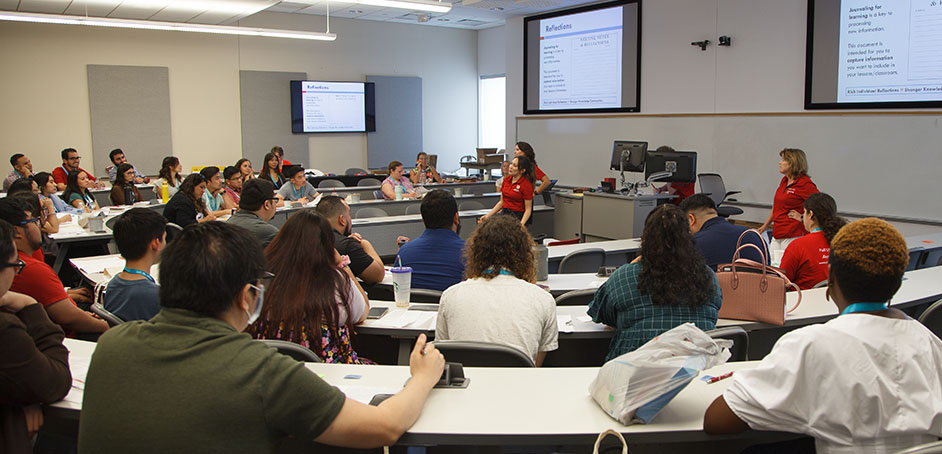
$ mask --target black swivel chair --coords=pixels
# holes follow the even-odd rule
[[[281,340],[269,339],[258,340],[272,347],[273,347],[280,353],[289,356],[298,361],[305,362],[322,362],[320,358],[312,351],[298,344]]]
[[[575,251],[568,254],[560,261],[557,272],[560,274],[576,273],[597,272],[606,262],[606,253],[604,249],[600,248],[587,248]]]
[[[556,298],[556,306],[587,306],[592,300],[596,292],[596,289],[584,289],[580,290],[574,290],[564,293]]]
[[[705,332],[713,339],[727,339],[733,341],[733,345],[730,350],[731,356],[729,361],[747,361],[748,355],[748,334],[743,328],[735,326],[719,328]]]
[[[729,196],[740,193],[742,191],[731,191],[727,192],[722,178],[719,174],[711,173],[702,173],[698,175],[701,192],[709,196],[713,201],[717,208],[717,214],[725,219],[730,216],[743,214],[743,210],[736,207],[721,206],[726,200],[735,201],[735,199],[728,199]]]

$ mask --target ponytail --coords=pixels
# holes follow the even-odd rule
[[[825,193],[820,192],[811,195],[805,200],[804,204],[805,210],[810,210],[813,214],[814,221],[819,225],[829,244],[837,232],[846,224],[847,221],[837,215],[837,209],[835,200],[829,195]]]

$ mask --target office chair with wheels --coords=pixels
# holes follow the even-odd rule
[[[725,202],[729,196],[740,193],[742,191],[733,191],[727,192],[722,178],[719,174],[711,173],[702,173],[698,175],[701,192],[709,196],[714,202],[717,208],[717,214],[723,218],[727,218],[732,215],[738,215],[743,214],[743,210],[736,207],[732,207],[720,206]],[[736,199],[728,199],[732,202]]]
[[[556,306],[587,306],[592,300],[596,292],[596,289],[584,289],[580,290],[574,290],[564,293],[556,298]]]
[[[942,300],[939,300],[928,307],[917,319],[922,323],[938,337],[942,340]]]
[[[363,178],[358,181],[357,184],[358,187],[375,186],[381,186],[382,182],[379,180],[375,178]]]
[[[298,361],[305,362],[314,362],[319,363],[323,361],[312,351],[298,344],[281,340],[269,339],[262,339],[258,341],[273,347],[280,353],[288,356]]]
[[[894,454],[942,454],[942,441],[937,441],[916,446],[899,451]]]
[[[410,302],[419,303],[438,304],[442,295],[442,292],[437,290],[413,288],[410,291]]]
[[[341,181],[332,179],[326,179],[318,182],[317,188],[343,188],[347,186]]]
[[[355,216],[356,219],[372,218],[377,217],[384,217],[389,215],[385,211],[379,208],[375,207],[364,207],[357,210]]]
[[[604,249],[598,248],[586,248],[567,254],[560,262],[558,268],[558,273],[563,274],[578,273],[597,272],[601,266],[605,266],[606,260],[606,253]]]
[[[349,176],[354,176],[358,174],[370,174],[367,170],[359,168],[349,168],[345,170],[344,175]]]
[[[501,344],[486,342],[450,340],[437,341],[433,342],[437,349],[442,352],[448,362],[457,362],[466,367],[535,367],[533,360],[525,353],[517,348]]]
[[[733,345],[730,350],[731,356],[729,361],[747,361],[748,355],[748,334],[743,328],[735,326],[719,328],[705,332],[713,339],[727,339],[733,341]]]
[[[103,304],[106,292],[107,282],[97,284],[94,290],[94,296],[92,305],[90,307],[91,311],[106,321],[109,325],[111,327],[119,325],[125,322],[124,320],[104,308]]]

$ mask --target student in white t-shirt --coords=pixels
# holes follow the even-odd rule
[[[844,226],[832,239],[829,262],[828,295],[840,312],[839,316],[824,324],[810,326],[785,334],[756,368],[736,371],[728,390],[711,404],[704,417],[704,431],[713,434],[741,432],[747,428],[801,433],[814,437],[817,453],[886,453],[937,440],[942,434],[942,342],[921,323],[885,305],[900,287],[908,259],[906,242],[897,230],[882,220],[870,217]]]
[[[536,285],[535,259],[532,249],[533,239],[514,216],[498,215],[491,217],[478,226],[466,247],[465,280],[446,289],[441,297],[436,328],[436,340],[458,340],[491,342],[514,346],[529,355],[539,367],[547,353],[557,348],[558,330],[554,297]]]

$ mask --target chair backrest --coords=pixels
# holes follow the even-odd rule
[[[438,304],[442,295],[442,292],[437,290],[428,289],[410,288],[410,301],[418,303],[431,303]]]
[[[125,321],[104,308],[103,304],[106,292],[107,283],[101,283],[95,286],[93,297],[93,302],[90,307],[91,311],[106,321],[112,327],[124,323]]]
[[[930,305],[919,317],[918,320],[922,323],[939,338],[942,339],[942,299]]]
[[[370,173],[367,170],[359,168],[349,168],[345,170],[344,174],[348,176],[352,176],[358,174],[366,174]]]
[[[312,351],[298,344],[281,340],[269,339],[261,339],[260,341],[274,348],[280,353],[288,356],[298,361],[305,362],[322,362],[322,360]]]
[[[107,229],[113,231],[114,226],[120,216],[113,216],[111,217],[105,221],[105,225]]]
[[[384,217],[389,215],[385,211],[379,208],[375,207],[362,207],[357,210],[354,217],[357,219],[369,218],[378,217]]]
[[[823,281],[817,283],[811,288],[822,288],[827,286],[828,285],[828,281],[827,280],[823,280]]]
[[[920,263],[917,265],[916,269],[922,269],[932,267],[939,266],[940,262],[940,259],[942,259],[942,247],[936,247],[934,248],[926,249]]]
[[[470,200],[468,201],[464,201],[460,203],[458,207],[459,211],[464,211],[481,210],[486,207],[478,201]]]
[[[568,254],[559,262],[558,271],[559,274],[591,272],[597,272],[601,266],[605,266],[606,260],[606,253],[604,249],[598,248],[586,248]]]
[[[411,205],[407,205],[405,210],[405,214],[409,215],[412,214],[421,214],[421,205],[419,204],[413,204]]]
[[[382,200],[384,199],[384,195],[382,191],[380,190],[374,190],[373,193],[374,198],[377,200]]]
[[[333,179],[324,179],[319,182],[317,188],[340,188],[347,186],[341,181]]]
[[[575,290],[564,293],[556,298],[556,306],[587,306],[592,300],[596,292],[596,289],[584,289],[580,290]]]
[[[359,187],[372,186],[381,186],[382,182],[378,179],[374,178],[362,178],[357,182],[357,186]]]
[[[700,187],[700,192],[706,194],[713,200],[716,205],[720,205],[724,200],[726,193],[725,185],[720,175],[713,173],[702,173],[698,175]]]
[[[924,253],[925,253],[925,249],[921,247],[916,247],[909,249],[909,261],[907,265],[906,271],[910,271],[915,270],[919,266]]]
[[[180,225],[172,222],[168,222],[165,227],[166,233],[166,242],[169,243],[181,233],[182,233],[183,229]]]
[[[894,454],[942,454],[942,441],[937,441],[916,446],[899,451]]]
[[[525,353],[517,348],[502,344],[474,341],[444,340],[434,342],[435,347],[445,356],[446,361],[460,363],[466,367],[535,367],[533,360]]]
[[[719,328],[705,332],[713,339],[728,339],[733,341],[733,345],[730,350],[731,356],[729,361],[746,361],[748,357],[748,334],[743,328],[735,326]]]

